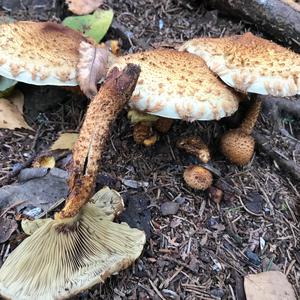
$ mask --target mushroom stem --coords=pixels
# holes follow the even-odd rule
[[[99,92],[92,100],[88,108],[85,120],[80,131],[80,135],[73,148],[73,157],[69,180],[69,193],[65,207],[54,217],[58,219],[68,218],[77,215],[81,208],[89,199],[94,188],[96,176],[99,170],[99,161],[106,146],[110,127],[113,122],[116,118],[118,114],[129,100],[134,89],[140,72],[140,68],[130,63],[121,73],[116,67],[110,72],[105,82]]]
[[[241,131],[249,135],[251,134],[256,123],[261,110],[261,100],[255,97],[255,98],[252,104],[239,128]]]

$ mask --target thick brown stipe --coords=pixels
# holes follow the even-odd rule
[[[76,215],[84,204],[89,200],[94,187],[96,176],[99,170],[99,161],[106,146],[110,127],[113,122],[119,113],[128,101],[134,89],[140,72],[140,68],[130,63],[121,73],[116,67],[110,72],[106,80],[98,93],[92,100],[88,108],[85,120],[80,131],[79,137],[73,148],[73,158],[69,181],[69,195],[65,207],[56,216],[57,219],[72,217]]]

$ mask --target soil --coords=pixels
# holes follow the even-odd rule
[[[131,126],[124,111],[113,127],[108,148],[102,161],[102,171],[99,175],[97,189],[106,184],[118,190],[124,197],[129,209],[119,220],[132,221],[130,225],[144,229],[147,233],[147,243],[142,255],[133,266],[99,285],[77,296],[76,299],[245,299],[243,288],[243,278],[246,274],[278,269],[285,273],[292,285],[299,300],[300,294],[300,230],[297,206],[300,202],[300,184],[285,172],[264,153],[257,151],[250,164],[244,167],[236,167],[225,160],[218,150],[219,137],[229,128],[236,126],[240,114],[219,122],[200,122],[188,123],[176,120],[171,130],[152,147],[146,148],[133,142]],[[153,47],[165,46],[169,47],[196,36],[218,36],[239,34],[249,30],[258,35],[263,35],[248,24],[218,16],[218,11],[207,11],[199,1],[141,0],[113,1],[105,2],[115,10],[115,22],[107,37],[120,36],[123,40],[123,52],[133,52]],[[25,93],[25,117],[35,131],[21,130],[0,130],[0,185],[8,184],[15,181],[14,171],[47,148],[57,137],[60,132],[79,130],[88,102],[84,97],[61,89],[47,87],[39,88],[19,84],[19,88]],[[201,164],[197,159],[177,149],[175,145],[178,136],[199,135],[209,144],[213,157],[209,167],[214,171],[214,189],[204,192],[192,190],[184,184],[182,176],[184,169],[191,164]],[[300,157],[299,137],[300,129],[298,122],[291,116],[283,116],[281,123],[288,135],[284,135],[274,131],[272,121],[262,114],[255,130],[267,137],[281,155],[299,163]],[[28,1],[27,7],[21,6],[3,13],[19,19],[54,20],[60,21],[68,14],[61,2],[35,10],[29,4],[37,1]],[[8,241],[0,245],[0,263],[24,238],[20,227]],[[170,215],[161,210],[161,204],[176,201],[178,211]],[[223,190],[223,199],[219,204],[215,195],[218,190]],[[18,1],[0,1],[10,5],[14,2],[17,7]],[[287,136],[291,136],[297,141],[292,144]],[[12,208],[8,213],[15,213]]]

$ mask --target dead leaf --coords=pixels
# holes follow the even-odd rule
[[[0,217],[0,244],[6,242],[10,237],[12,233],[16,230],[18,226],[16,221],[13,219],[6,217]]]
[[[79,51],[80,55],[79,62],[77,66],[77,80],[83,93],[88,97],[91,98],[95,96],[97,92],[97,84],[100,80],[100,79],[104,78],[107,72],[108,56],[108,50],[99,46],[95,46],[89,43],[82,41],[80,44]]]
[[[19,91],[16,91],[6,99],[4,98],[0,98],[0,128],[9,129],[24,128],[29,129],[33,129],[28,125],[24,119],[23,114],[24,95]]]
[[[68,150],[72,150],[75,143],[78,137],[78,133],[62,133],[58,138],[52,145],[50,149],[51,150],[64,150],[64,149]]]
[[[54,157],[50,155],[41,155],[43,156],[39,156],[32,164],[33,168],[46,168],[46,169],[50,168],[54,168],[56,162]]]
[[[245,292],[247,300],[296,300],[295,294],[291,284],[289,282],[284,274],[278,271],[272,271],[268,272],[264,272],[256,274],[250,274],[246,276],[244,282]]]
[[[66,2],[68,5],[70,12],[71,10],[74,14],[81,15],[88,14],[96,10],[99,6],[103,4],[103,0],[67,0]]]
[[[67,178],[67,172],[56,168],[54,168],[46,172],[46,174],[41,177],[33,178],[27,181],[10,185],[5,186],[0,189],[0,210],[2,210],[15,205],[16,211],[19,212],[23,209],[30,206],[42,208],[43,212],[47,211],[63,198],[66,198],[68,193]],[[35,170],[48,170],[46,169],[32,169]],[[27,169],[21,170],[23,171]]]

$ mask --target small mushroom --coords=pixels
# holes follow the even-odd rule
[[[253,155],[255,146],[255,141],[252,136],[247,134],[240,130],[236,129],[235,130],[229,131],[222,136],[220,144],[221,151],[228,160],[235,164],[241,166],[245,165],[249,163]]]
[[[200,137],[192,136],[190,137],[184,137],[177,140],[176,145],[178,148],[184,150],[189,153],[195,155],[198,159],[204,163],[207,163],[211,158],[208,146],[204,143],[204,142]]]
[[[133,136],[134,141],[138,144],[144,144],[145,146],[149,146],[154,145],[157,139],[157,135],[152,131],[151,124],[148,122],[140,122],[134,125]]]
[[[221,139],[220,144],[221,151],[227,159],[236,164],[240,166],[243,166],[249,163],[253,155],[255,146],[255,140],[251,135],[261,109],[261,101],[255,99],[250,108],[247,112],[247,114],[239,128],[231,130],[223,135]]]
[[[210,171],[200,166],[194,165],[190,165],[184,172],[183,176],[184,180],[188,186],[194,189],[201,190],[205,190],[207,189],[212,185],[213,177]]]

